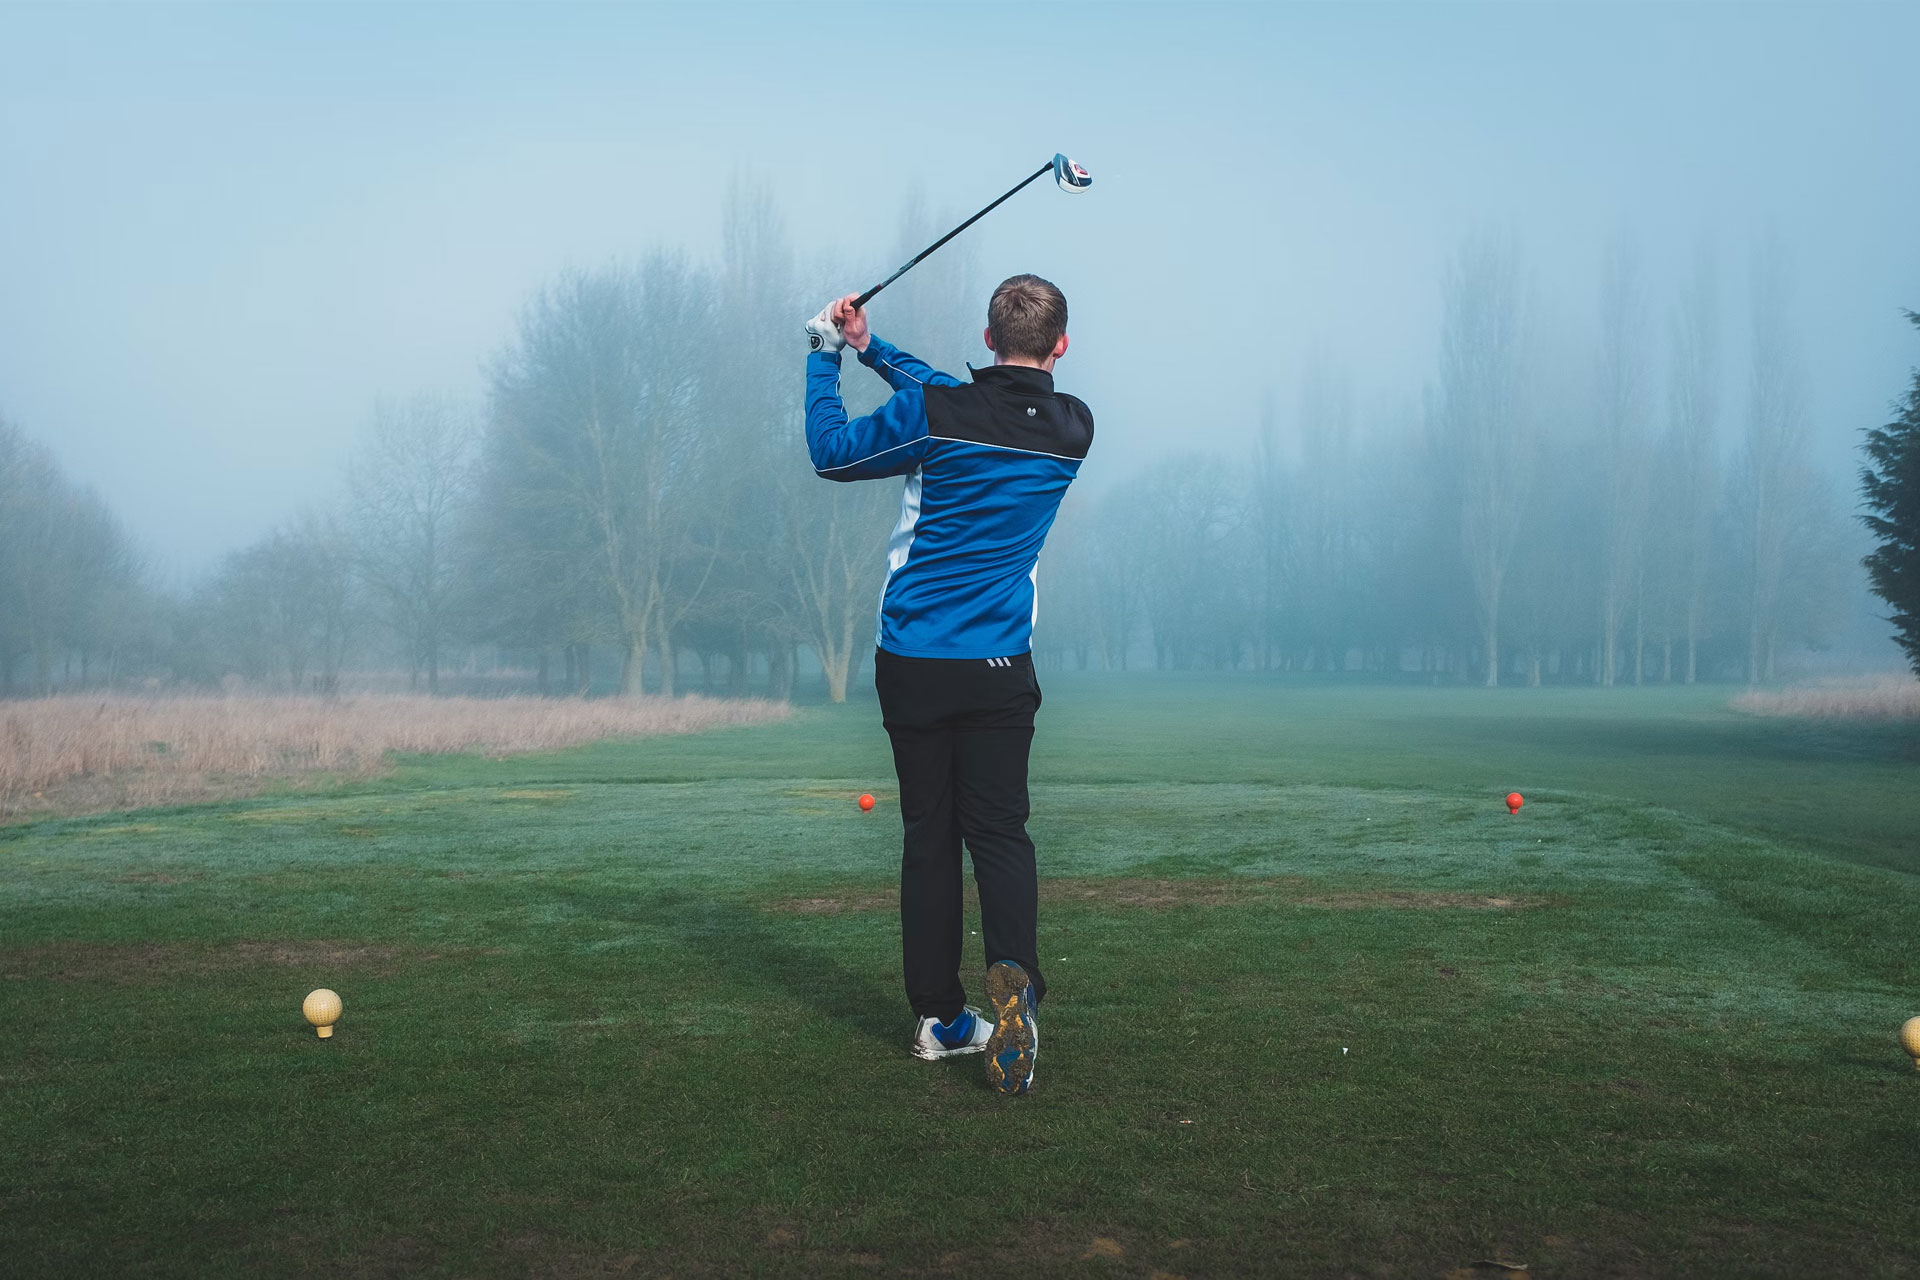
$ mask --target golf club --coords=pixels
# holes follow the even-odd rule
[[[1090,187],[1092,179],[1088,171],[1062,154],[1056,154],[1053,158],[999,197],[921,251],[884,280],[858,296],[853,303],[854,310],[862,308],[876,295],[919,263],[999,205],[1041,176],[1052,171],[1060,188],[1070,193],[1082,193]],[[809,331],[810,349],[819,350],[822,345],[820,336]]]

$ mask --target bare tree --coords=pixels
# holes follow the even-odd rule
[[[792,461],[805,450],[796,364],[795,316],[803,313],[792,250],[783,221],[767,186],[736,178],[730,186],[722,222],[721,294],[728,327],[725,376],[716,377],[714,431],[724,443],[730,474],[728,482],[715,487],[712,499],[731,533],[702,605],[702,621],[729,656],[731,693],[744,693],[750,655],[757,647],[767,653],[770,694],[785,698],[792,692],[796,646],[809,636],[790,561],[798,553],[789,537],[790,502],[816,496],[799,490],[807,476]]]
[[[1243,578],[1241,559],[1244,501],[1226,459],[1200,454],[1185,454],[1163,459],[1129,485],[1125,501],[1142,533],[1141,602],[1153,636],[1157,666],[1178,669],[1201,667],[1228,668],[1237,665],[1241,642],[1252,631],[1238,587]]]
[[[58,684],[89,683],[91,656],[112,649],[128,623],[127,613],[143,572],[132,541],[99,495],[68,480],[47,450],[16,428],[0,420],[0,691],[12,687],[14,666],[20,657],[32,658],[32,689],[47,694]],[[70,668],[78,658],[78,679]]]
[[[1467,240],[1451,265],[1444,290],[1439,423],[1458,511],[1459,540],[1478,607],[1487,686],[1499,684],[1502,594],[1532,482],[1534,453],[1526,403],[1526,344],[1523,273],[1518,250],[1510,237],[1482,234]]]
[[[458,568],[455,527],[472,492],[475,433],[471,412],[447,398],[421,395],[404,402],[377,403],[370,426],[347,472],[356,566],[409,657],[409,688],[417,687],[423,670],[429,693],[439,693],[440,650],[447,636]]]
[[[1262,397],[1248,482],[1247,530],[1254,543],[1252,558],[1257,570],[1255,610],[1257,655],[1256,666],[1261,670],[1270,669],[1280,640],[1285,599],[1290,528],[1289,474],[1279,437],[1278,418],[1270,391]]]
[[[54,688],[54,664],[65,615],[70,607],[70,586],[65,570],[72,555],[72,501],[67,484],[49,452],[17,430],[0,423],[0,581],[4,581],[5,617],[0,627],[12,636],[11,645],[32,658],[32,690],[45,695]]]
[[[1589,481],[1593,471],[1588,407],[1594,398],[1591,379],[1597,371],[1589,351],[1581,349],[1576,358],[1564,343],[1542,343],[1543,358],[1554,361],[1546,375],[1535,470],[1535,500],[1527,504],[1506,591],[1505,631],[1517,640],[1530,687],[1543,684],[1549,663],[1558,660],[1561,678],[1572,678],[1571,654],[1587,655],[1599,620],[1593,603],[1600,597],[1600,498]]]
[[[462,564],[458,580],[461,601],[455,609],[471,637],[535,652],[542,694],[556,691],[550,651],[559,648],[563,672],[557,683],[561,691],[584,695],[590,683],[590,644],[606,638],[611,612],[583,510],[565,501],[525,467],[525,454],[516,437],[503,429],[489,429],[483,443],[474,500],[457,532]]]
[[[255,543],[229,555],[210,586],[205,608],[219,617],[217,632],[222,651],[213,674],[235,673],[259,680],[283,681],[290,691],[335,691],[352,629],[352,551],[336,520],[308,511]]]
[[[1355,459],[1355,429],[1351,385],[1347,378],[1321,360],[1309,364],[1300,388],[1299,434],[1302,465],[1289,487],[1288,540],[1293,611],[1299,615],[1307,669],[1343,670],[1356,619],[1360,535],[1354,524],[1352,484]]]
[[[885,531],[892,517],[893,494],[878,484],[822,486],[808,473],[797,471],[784,482],[789,486],[783,508],[789,517],[788,564],[806,635],[822,666],[831,701],[844,703],[857,649],[869,646],[884,569]],[[805,492],[795,491],[811,480]]]
[[[1108,649],[1102,634],[1102,613],[1097,567],[1096,514],[1089,500],[1077,490],[1068,490],[1054,522],[1041,558],[1040,578],[1048,583],[1046,608],[1040,613],[1035,627],[1036,650],[1059,655],[1062,667],[1070,659],[1079,670],[1088,669],[1096,652],[1103,656]]]
[[[1599,603],[1600,655],[1596,671],[1597,683],[1613,686],[1619,669],[1618,646],[1629,613],[1635,627],[1632,663],[1635,684],[1642,683],[1644,654],[1642,591],[1644,577],[1643,534],[1647,515],[1649,468],[1645,435],[1644,309],[1637,252],[1629,240],[1619,235],[1608,246],[1603,273],[1600,353],[1598,364],[1598,436],[1593,460],[1600,489]]]
[[[570,275],[540,296],[523,317],[518,341],[495,373],[494,430],[505,435],[507,447],[491,451],[497,465],[505,465],[522,503],[566,507],[578,515],[589,563],[625,656],[622,690],[639,693],[649,646],[661,643],[663,692],[673,690],[672,628],[693,606],[717,557],[710,512],[702,507],[708,475],[702,373],[710,367],[714,295],[708,280],[675,254],[654,254],[637,269],[615,267]]]
[[[1799,489],[1806,479],[1804,390],[1797,346],[1789,335],[1790,285],[1783,251],[1771,237],[1755,251],[1752,270],[1752,373],[1748,427],[1739,475],[1745,555],[1746,673],[1749,684],[1773,678],[1782,621],[1783,587]]]
[[[786,526],[780,545],[801,633],[821,664],[830,701],[844,703],[859,653],[873,642],[877,604],[885,581],[887,532],[897,520],[900,494],[888,483],[825,484],[807,466],[804,436],[798,430],[791,438],[795,458],[779,475],[779,510]],[[843,357],[842,393],[851,417],[869,411],[879,402],[884,388],[850,357]],[[888,314],[873,317],[876,330],[893,340]],[[793,376],[796,415],[799,411],[800,381],[797,369]]]
[[[900,517],[900,490],[887,483],[823,484],[798,465],[783,477],[789,575],[804,631],[824,670],[830,701],[844,701],[849,681],[858,668],[858,655],[870,646],[869,633],[885,579],[886,530]],[[945,248],[875,302],[871,318],[875,333],[940,368],[959,369],[984,325],[986,295],[975,287],[974,246],[965,242]],[[888,388],[847,354],[843,358],[842,394],[850,417],[869,412],[884,400]],[[916,191],[902,219],[896,254],[908,257],[951,220],[930,212]],[[797,406],[801,386],[796,355],[791,384]]]
[[[1096,512],[1100,533],[1096,566],[1103,647],[1103,667],[1125,671],[1129,668],[1134,635],[1145,614],[1145,594],[1151,548],[1149,532],[1139,520],[1132,487],[1123,487],[1103,497]]]
[[[25,497],[31,487],[29,442],[21,431],[0,418],[0,695],[13,692],[15,665],[32,651],[32,633],[27,621],[27,589],[25,580],[28,562],[24,540],[26,525]]]
[[[1674,593],[1685,636],[1684,682],[1692,684],[1697,681],[1707,590],[1714,549],[1714,524],[1718,491],[1716,443],[1720,352],[1718,292],[1714,257],[1704,242],[1696,248],[1690,283],[1675,311],[1669,391],[1669,424],[1662,471],[1671,480],[1667,490],[1671,506],[1665,524]]]

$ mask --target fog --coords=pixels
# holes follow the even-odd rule
[[[338,6],[0,8],[0,416],[41,443],[123,521],[159,577],[189,585],[302,510],[338,501],[377,404],[424,396],[484,407],[530,300],[565,274],[681,249],[693,264],[718,262],[731,191],[764,192],[817,293],[864,288],[898,265],[906,218],[932,230],[974,209],[1059,149],[1094,172],[1093,192],[1072,201],[1036,184],[942,252],[956,291],[944,352],[983,361],[978,318],[992,282],[1020,270],[1054,279],[1071,300],[1073,345],[1057,379],[1093,406],[1100,434],[1077,495],[1090,504],[1174,452],[1252,457],[1266,421],[1269,450],[1302,457],[1312,404],[1334,385],[1364,449],[1390,450],[1442,402],[1446,282],[1474,243],[1502,245],[1546,367],[1604,383],[1609,316],[1637,342],[1644,434],[1664,430],[1675,319],[1704,262],[1715,280],[1717,435],[1737,451],[1754,402],[1755,279],[1766,280],[1771,340],[1797,371],[1808,461],[1848,512],[1860,430],[1882,423],[1916,356],[1902,307],[1920,307],[1920,107],[1910,90],[1920,11],[1910,6],[1083,6],[342,7]],[[793,314],[792,395],[799,396],[805,310]],[[736,340],[723,313],[709,340],[723,352]],[[887,334],[892,291],[875,303],[874,327]]]

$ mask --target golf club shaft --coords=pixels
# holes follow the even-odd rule
[[[852,304],[855,310],[864,307],[875,295],[993,209],[1039,177],[1051,171],[1054,166],[1050,161],[1009,190],[930,245],[881,282],[857,297]]]

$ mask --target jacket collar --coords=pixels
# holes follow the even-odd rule
[[[976,384],[990,385],[1018,393],[1032,395],[1047,395],[1053,393],[1053,375],[1047,371],[1023,365],[995,365],[984,368],[974,368],[969,363],[968,368]]]

